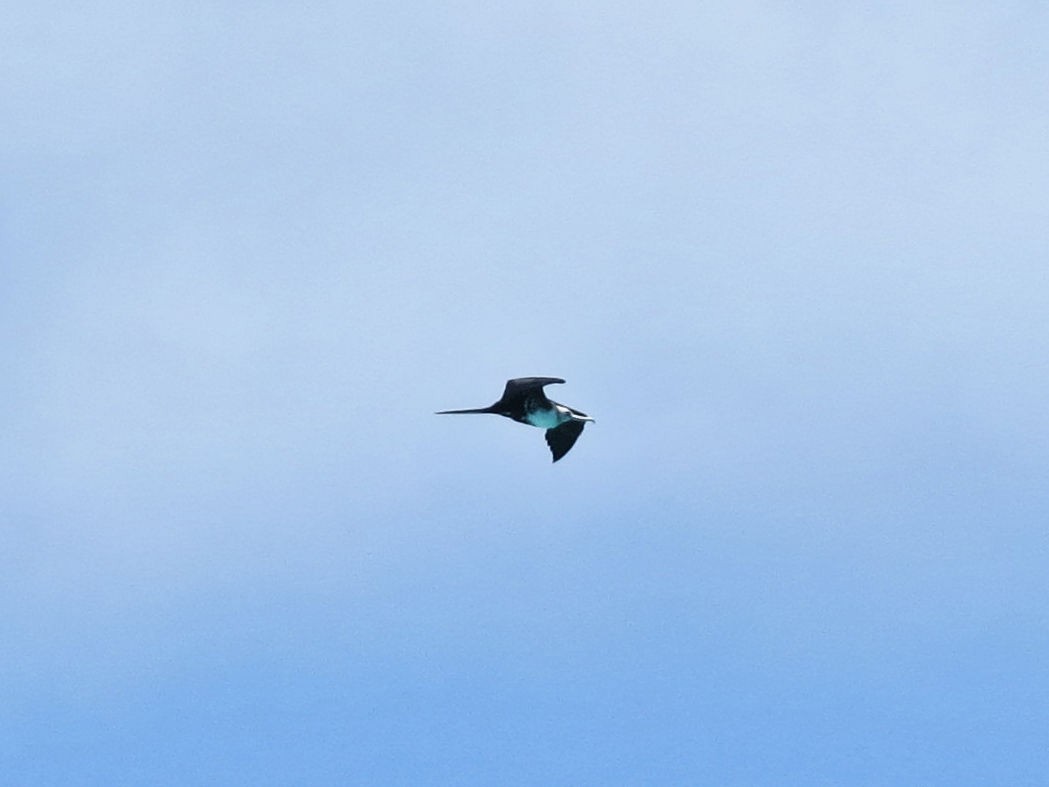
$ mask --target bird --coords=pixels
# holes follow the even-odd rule
[[[481,408],[439,411],[434,414],[497,414],[527,425],[545,429],[545,438],[553,457],[552,461],[556,462],[567,454],[582,432],[586,422],[596,421],[584,413],[548,399],[543,390],[545,385],[565,383],[565,379],[548,377],[522,377],[508,380],[501,398],[490,406]]]

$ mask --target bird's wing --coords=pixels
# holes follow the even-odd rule
[[[545,437],[553,456],[553,462],[557,461],[569,451],[583,431],[585,422],[577,421],[568,421],[554,428],[546,430]]]
[[[560,384],[566,381],[560,378],[540,377],[525,377],[512,379],[507,381],[503,396],[505,398],[520,396],[526,393],[542,389],[545,385],[552,384]]]

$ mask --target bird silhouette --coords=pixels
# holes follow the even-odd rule
[[[439,411],[435,414],[497,414],[525,424],[545,429],[545,438],[555,462],[562,458],[572,447],[582,433],[585,423],[596,420],[582,412],[548,399],[543,390],[545,385],[565,383],[564,379],[547,377],[525,377],[508,380],[501,398],[489,407]]]

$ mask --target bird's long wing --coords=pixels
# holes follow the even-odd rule
[[[552,384],[560,384],[566,381],[560,378],[540,377],[526,377],[508,380],[503,394],[504,399],[520,396],[532,391],[541,390],[545,385]]]
[[[568,421],[556,427],[545,431],[545,438],[553,456],[553,462],[557,461],[569,451],[583,431],[585,422],[577,421]]]

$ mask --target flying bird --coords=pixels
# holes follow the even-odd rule
[[[521,423],[545,429],[545,438],[553,456],[553,462],[557,462],[571,449],[582,432],[586,422],[595,420],[584,413],[548,399],[543,390],[545,385],[565,383],[564,379],[544,377],[527,377],[508,380],[502,396],[498,401],[488,407],[471,409],[439,411],[435,414],[495,414],[510,418]]]

